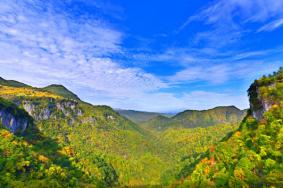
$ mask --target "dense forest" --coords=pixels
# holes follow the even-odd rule
[[[198,187],[283,187],[283,68],[279,71],[255,81],[248,90],[251,108],[247,110],[240,110],[233,106],[221,107],[203,111],[188,110],[171,117],[160,114],[139,114],[136,122],[131,121],[108,106],[95,106],[81,101],[77,96],[62,85],[53,85],[42,88],[35,88],[19,82],[0,79],[0,187],[128,187],[141,186]],[[144,115],[147,119],[141,120]]]
[[[275,72],[271,75],[263,77],[252,84],[248,91],[250,99],[251,108],[238,129],[231,134],[226,136],[222,141],[209,149],[199,163],[193,165],[193,171],[189,163],[184,168],[181,172],[184,179],[183,183],[184,187],[273,187],[282,187],[283,183],[283,105],[283,70],[281,67],[278,72]]]

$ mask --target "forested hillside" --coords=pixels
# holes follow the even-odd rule
[[[164,113],[148,112],[147,112],[131,110],[127,110],[117,109],[116,111],[121,115],[134,122],[135,123],[140,124],[155,118],[159,116],[168,117],[172,117],[173,115],[174,114],[166,113],[168,114]]]
[[[283,71],[282,67],[279,71],[255,81],[248,90],[250,99],[250,110],[238,129],[232,134],[223,139],[223,141],[210,148],[198,164],[187,164],[181,172],[184,183],[184,187],[269,187],[283,187]]]
[[[195,110],[187,110],[183,112],[177,114],[171,118],[168,118],[160,116],[155,117],[141,124],[142,127],[149,130],[160,131],[170,128],[187,128],[206,127],[215,125],[220,124],[227,124],[236,125],[242,121],[246,114],[247,110],[241,110],[233,106],[225,106],[221,107],[217,107],[212,109],[199,111]]]
[[[205,187],[252,187],[275,186],[279,187],[283,185],[283,169],[282,162],[283,130],[282,126],[283,118],[283,69],[277,73],[260,79],[252,84],[249,90],[251,108],[248,112],[240,110],[232,106],[228,107],[218,107],[210,110],[200,111],[185,111],[171,118],[159,115],[144,123],[138,125],[125,118],[108,106],[94,106],[82,101],[64,87],[53,86],[48,89],[34,88],[18,82],[2,80],[0,84],[0,157],[0,187],[113,187],[134,186]],[[248,113],[241,124],[238,122]]]
[[[3,134],[9,134],[11,139],[3,139],[1,149],[2,155],[6,156],[2,161],[3,167],[1,173],[6,174],[12,174],[10,178],[3,176],[3,186],[10,185],[26,185],[43,186],[47,181],[54,182],[49,186],[87,186],[92,185],[111,186],[120,186],[124,185],[135,186],[169,184],[175,182],[176,176],[185,158],[192,153],[199,154],[206,150],[208,146],[220,140],[224,134],[234,129],[230,126],[222,125],[210,129],[180,130],[169,129],[163,134],[154,134],[145,130],[124,118],[107,106],[93,106],[70,96],[71,92],[61,87],[52,87],[48,89],[34,88],[18,82],[15,84],[4,80],[4,84],[0,86],[1,106],[0,115],[3,126]],[[18,140],[33,148],[25,152],[25,148],[19,147],[16,159],[12,152],[15,148],[13,144],[14,140]],[[31,167],[27,166],[23,171],[18,171],[16,166],[6,167],[7,164],[24,161],[30,164],[36,163]],[[199,141],[198,136],[211,135],[205,140]],[[54,170],[54,174],[46,173],[50,170]],[[57,173],[61,173],[65,178],[60,177]],[[174,139],[179,136],[178,142]],[[75,181],[68,182],[69,178]],[[15,134],[10,134],[7,130]],[[30,180],[34,183],[29,184]]]
[[[0,78],[0,85],[4,86],[8,86],[21,87],[31,87],[27,85],[17,81],[11,80],[6,80],[1,77]]]
[[[43,90],[56,94],[68,99],[79,100],[80,100],[78,96],[70,91],[66,88],[64,86],[60,85],[52,84],[54,85],[50,85],[43,88]]]
[[[38,132],[44,136],[55,141],[59,148],[65,148],[68,154],[68,161],[76,163],[82,169],[83,173],[95,180],[96,183],[101,182],[106,185],[127,184],[143,184],[147,183],[158,182],[158,173],[164,166],[161,162],[161,157],[157,155],[159,148],[149,139],[150,135],[146,135],[145,132],[133,123],[124,118],[107,106],[93,106],[78,100],[69,99],[55,93],[36,88],[26,87],[22,87],[0,86],[0,95],[4,104],[8,104],[16,108],[15,104],[27,114],[33,119],[34,126],[38,131],[34,132],[28,125],[23,129],[18,129],[12,132],[24,132],[24,138],[34,136]],[[16,129],[17,125],[13,123],[18,121],[16,113],[10,113],[10,107],[6,108],[7,105],[1,105],[1,111],[6,112],[1,114],[1,121],[7,129],[12,130]],[[145,171],[149,172],[147,179],[139,180]],[[44,142],[46,145],[42,149],[49,151],[51,146]],[[61,185],[59,181],[59,185],[65,186],[64,181]],[[43,141],[40,137],[39,141]],[[7,160],[11,159],[7,156]],[[144,163],[148,163],[147,167]]]

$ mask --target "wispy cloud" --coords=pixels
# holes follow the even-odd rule
[[[238,62],[229,62],[212,64],[206,63],[197,64],[189,67],[179,72],[172,76],[168,77],[168,78],[172,84],[185,83],[200,82],[204,82],[216,85],[227,83],[229,81],[234,80],[245,80],[255,78],[261,75],[270,73],[278,68],[281,63],[279,62],[274,62],[252,61],[242,61]]]
[[[282,57],[283,46],[270,49],[252,51],[242,50],[231,50],[221,51],[209,48],[200,49],[194,48],[169,48],[162,53],[141,55],[135,56],[146,62],[156,61],[160,64],[172,64],[172,66],[179,66],[181,70],[177,71],[174,75],[163,77],[167,82],[170,85],[189,83],[206,82],[214,85],[225,84],[232,80],[249,80],[258,77],[263,74],[268,74],[268,73],[276,70],[283,62],[273,60],[269,57],[279,58]]]
[[[222,51],[212,45],[207,45],[201,48],[182,46],[183,47],[169,45],[165,50],[159,49],[137,52],[124,46],[124,41],[128,34],[116,28],[102,16],[111,12],[111,18],[120,20],[123,9],[103,1],[94,1],[80,0],[75,3],[84,3],[77,7],[72,7],[72,0],[62,1],[52,1],[29,0],[25,1],[9,0],[1,0],[0,5],[0,71],[0,75],[8,79],[14,79],[39,87],[54,83],[63,84],[80,95],[81,98],[95,104],[106,104],[114,107],[155,111],[166,111],[186,109],[198,109],[211,108],[218,105],[236,105],[242,108],[247,108],[247,100],[245,93],[221,91],[208,92],[205,87],[195,90],[182,90],[176,93],[174,89],[183,84],[204,82],[213,86],[226,84],[231,80],[255,78],[259,75],[276,69],[281,62],[246,60],[252,57],[275,53],[274,50],[245,51],[231,50]],[[183,29],[188,24],[197,21],[203,22],[207,25],[212,26],[212,30],[198,33],[195,38],[196,43],[206,40],[222,46],[228,42],[238,40],[242,35],[242,28],[238,21],[233,19],[238,13],[235,7],[239,7],[245,16],[240,18],[246,22],[266,22],[269,16],[278,17],[281,10],[277,9],[283,4],[274,0],[266,6],[261,5],[265,1],[256,0],[255,3],[264,8],[267,13],[251,11],[248,7],[253,7],[252,1],[244,0],[238,1],[234,0],[224,1],[216,1],[205,8],[198,14],[189,18]],[[135,61],[150,64],[156,61],[161,69],[164,63],[171,63],[181,68],[169,76],[163,76],[145,71],[143,66],[136,66]],[[131,66],[127,66],[116,59],[117,55],[125,57]],[[94,11],[90,9],[80,10],[81,6],[95,7]],[[280,26],[275,24],[264,29],[271,28],[275,29]]]
[[[47,2],[35,1],[19,2],[21,1],[1,1],[0,38],[0,48],[5,50],[1,50],[0,54],[1,58],[0,63],[1,67],[0,71],[1,75],[13,79],[17,79],[38,86],[42,86],[53,82],[65,84],[72,88],[88,87],[93,93],[99,91],[101,94],[110,95],[114,98],[126,95],[130,97],[136,93],[140,93],[153,91],[166,86],[163,82],[154,76],[138,68],[123,67],[110,58],[113,54],[124,53],[121,44],[123,37],[123,33],[112,28],[104,20],[94,19],[88,19],[88,17],[74,19],[65,12],[57,11],[61,4],[51,4]]]
[[[227,65],[223,64],[218,64],[220,65],[208,65],[208,67],[206,67],[202,65],[196,65],[178,72],[173,76],[169,77],[169,80],[174,83],[194,82],[197,82],[204,81],[216,84],[223,83],[227,81],[229,79],[228,74],[229,69]]]
[[[268,31],[272,31],[278,28],[283,26],[283,18],[273,21],[272,22],[265,25],[258,30],[258,32]]]
[[[222,47],[230,44],[241,39],[246,32],[251,32],[243,26],[249,23],[253,23],[264,24],[273,20],[272,22],[260,28],[259,31],[270,31],[276,29],[282,25],[283,10],[283,1],[279,0],[252,0],[254,1],[246,0],[216,0],[196,14],[189,17],[179,29],[179,32],[194,22],[200,22],[207,26],[211,26],[210,31],[206,31],[197,33],[195,39],[195,43],[199,44],[203,41],[208,42],[211,46],[218,47]]]

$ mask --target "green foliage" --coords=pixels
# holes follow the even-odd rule
[[[116,185],[123,186],[136,186],[169,184],[176,181],[176,175],[184,162],[194,159],[187,159],[189,154],[196,152],[198,156],[209,147],[208,145],[213,144],[222,138],[222,136],[233,129],[231,125],[221,125],[209,128],[174,130],[169,129],[162,134],[149,132],[136,125],[124,118],[107,106],[95,106],[79,101],[72,101],[65,99],[57,99],[42,97],[23,96],[19,97],[8,98],[22,107],[28,105],[31,110],[30,114],[36,119],[34,127],[30,127],[25,133],[24,138],[30,141],[33,145],[34,151],[48,158],[53,158],[55,165],[72,166],[80,170],[79,174],[89,178],[93,184],[98,184],[108,186]],[[48,176],[55,177],[62,171],[55,166],[48,172]],[[206,134],[208,134],[207,140],[199,140]],[[75,177],[76,182],[81,182],[81,177]],[[59,185],[65,185],[65,183],[59,181]],[[58,184],[57,180],[53,180],[54,184]],[[32,181],[32,178],[25,181]],[[49,115],[45,118],[44,114]],[[178,141],[175,137],[179,137]],[[57,157],[62,155],[65,157]]]
[[[141,127],[148,130],[156,131],[160,131],[165,130],[165,127],[168,127],[169,128],[168,124],[171,119],[167,117],[159,115],[160,116],[157,116],[147,121],[142,123],[143,124],[140,124]]]
[[[206,127],[221,124],[239,124],[246,114],[246,110],[240,110],[233,106],[228,106],[226,107],[217,107],[213,109],[200,111],[194,110],[187,110],[178,114],[171,118],[167,118],[162,116],[159,116],[141,124],[141,126],[149,130],[162,131],[168,128],[187,128]]]
[[[8,86],[17,87],[31,87],[23,83],[17,81],[11,80],[6,80],[0,77],[0,85]]]
[[[7,97],[10,102],[0,98],[0,109],[6,111],[19,118],[32,116],[33,124],[20,136],[14,135],[4,129],[0,129],[0,187],[131,187],[138,186],[207,187],[268,187],[272,186],[283,187],[283,168],[282,161],[283,141],[282,71],[256,81],[255,88],[249,90],[252,103],[262,105],[261,99],[273,101],[269,111],[265,112],[264,118],[258,121],[251,116],[253,108],[238,127],[238,123],[246,113],[234,107],[219,107],[214,109],[202,111],[186,111],[171,118],[158,115],[148,121],[138,125],[121,116],[108,106],[94,106],[78,100],[73,100],[66,90],[56,86],[47,92],[41,89],[31,88],[12,91],[21,91],[23,95],[6,95],[9,90],[1,97]],[[145,114],[144,118],[138,114],[137,119],[144,119],[153,114]],[[30,92],[26,96],[25,92]],[[23,110],[24,107],[28,113]]]
[[[54,85],[50,85],[41,89],[45,90],[43,91],[47,91],[58,95],[63,97],[67,99],[80,100],[78,96],[70,91],[65,87],[61,85],[57,85],[53,84]]]
[[[32,119],[26,111],[20,108],[19,108],[13,103],[0,97],[0,110],[3,111],[7,112],[11,114],[17,119],[25,118],[31,121],[32,121]]]
[[[283,120],[281,115],[280,119],[272,120],[268,120],[264,124],[259,123],[256,129],[250,125],[251,123],[254,127],[254,120],[252,117],[248,117],[241,125],[241,129],[234,133],[227,141],[219,143],[214,152],[210,152],[206,157],[196,168],[190,176],[190,180],[194,185],[199,186],[204,180],[208,180],[214,184],[212,185],[216,187],[223,186],[228,186],[232,187],[237,186],[249,186],[260,187],[264,185],[267,186],[283,186],[282,175],[283,175],[282,156],[282,140],[278,138],[283,130]],[[215,164],[211,163],[211,158],[215,159]],[[269,115],[265,115],[267,119]],[[218,181],[220,177],[221,182]]]
[[[123,110],[117,109],[116,111],[121,115],[127,118],[135,123],[139,124],[143,123],[152,119],[154,119],[158,117],[162,117],[167,118],[165,117],[169,117],[173,116],[170,114],[160,113],[150,112],[146,112],[130,110]]]
[[[252,84],[248,90],[249,95],[250,99],[250,103],[252,104],[253,108],[253,110],[258,110],[263,108],[263,102],[270,104],[268,105],[279,104],[283,99],[283,68],[281,67],[278,72],[274,72],[274,73],[268,76],[264,76],[258,80],[257,80]]]
[[[67,157],[58,153],[59,146],[52,140],[38,135],[36,136],[42,140],[38,140],[34,143],[30,140],[23,137],[16,136],[4,129],[0,129],[0,187],[80,187],[83,185],[104,185],[85,175],[80,169],[73,166]],[[48,147],[51,151],[49,155],[46,151],[47,147],[43,148],[38,147],[44,142],[48,142],[49,146],[53,145],[52,149]],[[33,134],[38,134],[34,130]]]
[[[280,85],[283,77],[283,69],[281,68],[279,72],[273,74],[268,77],[264,77],[254,83],[249,89],[250,101],[253,107],[241,124],[239,129],[230,136],[226,138],[215,147],[215,150],[210,150],[196,166],[193,171],[185,174],[186,180],[183,185],[186,186],[200,187],[204,186],[211,187],[283,187],[283,141],[283,106],[282,89]],[[263,100],[271,100],[273,105],[266,111],[261,119],[257,120],[251,116],[252,110],[257,110],[257,104],[262,105]]]

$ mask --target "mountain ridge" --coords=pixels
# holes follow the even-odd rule
[[[248,90],[250,105],[247,115],[241,123],[238,129],[229,134],[218,143],[210,148],[199,160],[191,162],[187,162],[180,171],[179,177],[186,180],[180,183],[180,187],[282,187],[283,183],[283,168],[282,164],[283,148],[283,77],[283,68],[280,68],[279,71],[254,81]]]
[[[38,134],[42,134],[55,141],[59,148],[66,148],[63,153],[67,152],[67,160],[71,160],[75,165],[79,166],[84,178],[79,180],[86,185],[90,183],[94,185],[100,184],[104,187],[111,187],[118,184],[127,185],[131,181],[130,185],[143,185],[151,181],[158,182],[160,176],[153,175],[167,167],[161,161],[168,161],[167,156],[158,154],[162,147],[155,143],[154,136],[150,134],[129,120],[120,115],[109,106],[101,105],[96,106],[81,101],[63,97],[45,90],[31,87],[21,88],[9,86],[0,86],[0,99],[7,101],[10,106],[16,109],[22,109],[33,118],[34,126],[28,126],[20,136],[27,137],[32,137]],[[43,174],[46,181],[51,178],[50,174],[42,173],[51,170],[54,175],[53,181],[61,187],[64,185],[75,185],[62,180],[67,173],[70,178],[82,178],[63,171],[62,167],[56,167],[57,170],[62,171],[62,175],[53,172],[54,168],[52,163],[47,163],[51,165],[43,166],[41,170],[35,168],[36,174]],[[3,128],[15,132],[22,131],[23,124],[12,124],[13,128],[11,128],[10,120],[20,122],[15,116],[7,111],[5,106],[0,105],[0,111],[5,111],[5,113],[0,113],[1,132]],[[27,175],[22,177],[15,177],[11,179],[7,179],[6,175],[0,177],[0,185],[5,187],[7,182],[14,183],[20,178],[24,185],[29,182],[31,177],[28,172],[23,173]],[[38,140],[32,138],[30,142],[39,142],[41,147],[37,144],[33,147],[39,147],[48,151],[51,146],[47,143],[43,144]],[[0,146],[0,155],[2,158],[2,151],[7,150],[6,146],[10,144],[9,140],[3,140],[5,145]],[[143,181],[139,179],[147,168],[148,174]],[[40,182],[40,176],[33,178],[36,183]],[[10,158],[4,157],[3,153],[4,162],[9,162]],[[6,116],[10,117],[13,116],[6,122]],[[0,175],[8,171],[2,171],[0,170]],[[146,162],[149,166],[142,166]],[[74,187],[81,187],[79,183]],[[117,175],[119,170],[120,178]],[[21,160],[20,156],[17,160]],[[44,156],[50,156],[45,154]]]
[[[281,187],[283,183],[282,149],[283,143],[283,67],[278,72],[255,81],[248,90],[251,109],[242,111],[234,106],[221,106],[206,110],[187,110],[169,118],[158,114],[147,122],[153,123],[148,125],[144,123],[138,125],[124,117],[110,107],[103,105],[95,106],[79,100],[75,100],[56,93],[33,87],[0,86],[0,159],[0,187],[21,187],[49,185],[60,187],[148,187],[152,186],[203,187],[270,187],[274,186]]]
[[[0,85],[10,86],[17,87],[32,87],[28,85],[21,82],[20,82],[13,80],[5,80],[4,78],[0,77]]]
[[[7,80],[1,77],[0,78],[0,85],[5,86],[15,87],[26,88],[31,88],[35,90],[41,91],[45,91],[50,92],[54,94],[58,95],[62,97],[71,99],[76,100],[80,100],[80,98],[75,94],[64,86],[65,85],[57,84],[53,84],[40,88],[33,87],[24,83],[13,80]]]
[[[76,100],[80,100],[80,98],[75,94],[68,89],[64,86],[59,84],[53,84],[49,85],[45,87],[41,88],[42,89],[46,91],[48,91],[59,95],[63,97]]]
[[[178,113],[174,116],[168,119],[168,121],[165,121],[161,119],[160,120],[156,119],[153,118],[147,121],[142,123],[141,126],[151,130],[157,130],[161,131],[166,129],[169,128],[174,128],[181,127],[188,128],[203,127],[212,126],[218,124],[235,124],[240,122],[244,117],[247,110],[241,110],[234,106],[219,106],[211,109],[203,110],[186,110],[182,112]],[[157,126],[158,128],[155,127]]]
[[[167,117],[169,117],[173,116],[173,114],[167,113],[151,112],[145,111],[133,110],[115,109],[119,114],[129,119],[135,123],[139,124],[147,121],[151,119],[160,115]]]

